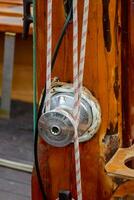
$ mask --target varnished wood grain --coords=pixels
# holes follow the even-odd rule
[[[123,143],[124,147],[126,147],[130,145],[134,142],[134,97],[134,89],[133,85],[134,79],[133,72],[134,74],[134,37],[133,39],[134,31],[133,23],[134,15],[134,6],[133,1],[129,0],[127,1],[123,1],[122,18],[123,27],[122,32],[122,83],[123,87],[122,88],[122,92],[123,100],[124,104],[122,105],[123,109],[124,126],[123,127]]]
[[[119,148],[113,157],[108,163],[105,168],[107,172],[109,175],[121,178],[130,179],[134,179],[134,171],[132,167],[131,168],[131,164],[130,167],[128,167],[127,162],[129,161],[133,161],[134,151],[134,145],[128,148]]]
[[[132,200],[134,198],[133,194],[134,196],[134,181],[126,181],[125,183],[121,183],[123,184],[119,187],[117,189],[114,193],[112,198],[111,199],[111,200],[115,200],[117,198],[123,198],[127,199],[128,196],[132,197],[129,199]]]
[[[1,2],[0,7],[0,15],[12,16],[16,16],[21,17],[23,16],[23,6],[21,5],[15,5],[7,4],[3,3],[3,5]]]
[[[134,16],[134,2],[132,1],[130,1],[129,6],[130,13],[128,23],[129,27],[128,32],[129,33],[128,38],[128,42],[129,40],[128,45],[129,49],[128,62],[129,66],[128,67],[128,84],[129,88],[128,89],[129,91],[129,95],[128,99],[129,97],[128,104],[130,105],[129,109],[128,113],[129,111],[130,119],[129,123],[130,129],[130,140],[133,140],[130,142],[134,143],[134,83],[133,85],[134,81],[134,36],[133,38],[134,32],[134,28],[133,24]]]
[[[11,4],[22,5],[23,4],[23,0],[0,0],[0,4],[3,3],[1,4],[6,3]]]
[[[0,1],[0,30],[1,32],[5,32],[22,33],[23,31],[23,6],[22,1],[18,0],[12,1],[8,1],[4,0],[6,1]],[[32,27],[30,27],[29,35],[30,34],[32,34]]]
[[[83,198],[85,200],[109,200],[112,195],[113,187],[115,183],[106,174],[104,170],[105,160],[105,153],[103,141],[108,129],[113,133],[110,128],[112,123],[112,128],[117,131],[113,132],[121,138],[122,117],[121,114],[121,76],[120,47],[120,36],[118,26],[120,23],[120,1],[113,0],[109,1],[109,8],[108,6],[110,26],[111,44],[109,51],[106,47],[105,48],[103,18],[103,1],[101,0],[96,1],[92,0],[90,2],[90,9],[88,30],[85,68],[84,77],[84,84],[95,96],[100,102],[102,113],[102,122],[101,127],[96,136],[91,140],[80,145],[81,159],[82,180]],[[74,153],[73,144],[65,148],[55,148],[48,145],[40,139],[38,152],[41,174],[43,179],[45,192],[49,200],[53,200],[57,198],[59,190],[64,189],[70,189],[75,199],[76,199],[75,171],[74,162]],[[41,94],[42,88],[44,87],[45,77],[46,55],[46,6],[47,0],[43,2],[40,0],[37,3],[37,55],[38,77],[39,94]],[[52,76],[58,76],[61,81],[72,81],[72,23],[70,23],[59,52],[54,71]],[[62,0],[55,0],[53,6],[53,49],[57,41],[65,20]],[[40,194],[36,175],[34,170],[33,175],[33,200],[37,199],[42,200],[41,193]],[[82,13],[83,1],[79,0],[79,38],[81,31]]]
[[[129,12],[130,12],[128,8],[129,6],[129,1],[123,0],[122,3],[122,10],[121,14],[122,18],[122,30],[121,28],[122,36],[122,51],[121,53],[122,57],[121,61],[122,59],[122,99],[123,103],[122,106],[123,124],[123,145],[124,147],[128,147],[130,144],[130,116],[129,109],[130,105],[128,97],[129,92],[128,87],[129,82],[128,81],[128,61],[129,63],[128,56],[128,30]]]

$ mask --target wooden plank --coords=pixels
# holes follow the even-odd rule
[[[16,5],[2,4],[1,2],[0,7],[0,15],[11,16],[18,17],[16,16],[21,17],[23,16],[23,6],[21,5]]]
[[[26,197],[30,197],[30,194],[31,186],[24,184],[12,181],[12,180],[7,181],[1,178],[0,179],[0,191],[7,192],[11,192],[9,193],[15,194]]]
[[[128,61],[128,86],[129,94],[128,98],[129,110],[128,110],[130,117],[128,123],[129,123],[128,126],[130,126],[130,131],[129,138],[130,136],[130,141],[131,145],[133,143],[134,145],[134,36],[133,38],[134,32],[134,28],[133,24],[134,18],[134,2],[132,1],[128,1],[130,2],[129,4],[128,13],[130,10],[130,14],[128,20],[129,29],[128,30],[129,35],[128,36],[128,46],[129,50]]]
[[[6,32],[14,32],[12,33],[22,32],[22,28],[23,22],[21,17],[12,17],[4,16],[0,16],[0,30]]]
[[[32,104],[30,104],[22,102],[13,101],[11,105],[11,119],[7,120],[0,120],[0,157],[4,159],[7,159],[24,163],[29,164],[29,162],[33,162],[33,149],[34,139],[32,129]]]
[[[6,192],[0,190],[0,196],[1,200],[30,200],[30,198],[28,197],[21,196],[16,194],[12,194],[12,193],[6,191]]]
[[[0,0],[0,4],[3,3],[1,4],[5,3],[19,5],[23,5],[23,0]]]
[[[21,142],[20,146],[19,143],[15,145],[15,142],[13,142],[9,144],[9,142],[8,142],[10,138],[9,136],[6,140],[6,138],[1,140],[0,139],[1,143],[2,141],[4,142],[0,148],[0,157],[4,159],[8,159],[11,160],[11,157],[13,161],[17,162],[21,162],[27,164],[31,164],[33,160],[33,151],[32,146],[29,142],[29,146],[32,148],[25,148],[26,145],[22,145],[23,141],[23,140],[20,139],[22,138],[17,137],[19,138],[17,139],[22,141]],[[31,134],[32,136],[32,133]]]
[[[134,171],[132,166],[128,167],[127,162],[130,161],[134,161],[134,145],[128,148],[119,148],[115,154],[112,158],[107,164],[105,168],[108,174],[112,176],[122,177],[126,179],[133,179],[134,181]]]
[[[0,167],[0,178],[5,180],[10,181],[21,183],[27,185],[31,185],[31,174],[22,172],[20,171],[13,170],[8,168],[2,167]]]
[[[0,134],[1,136],[1,137],[0,141],[2,145],[0,147],[0,154],[1,158],[5,159],[9,159],[9,161],[12,157],[13,161],[22,162],[26,163],[27,164],[31,164],[31,163],[33,160],[33,155],[32,136],[32,132],[30,133],[31,137],[30,136],[31,142],[28,140],[29,141],[25,141],[27,140],[22,138],[25,137],[26,134],[23,132],[21,136],[20,132],[17,137],[16,137],[13,132],[8,132],[7,138],[5,135],[4,137],[4,132]],[[13,134],[12,138],[11,139],[10,134]],[[10,139],[10,143],[8,142]],[[28,139],[27,135],[26,138]],[[24,141],[25,143],[25,144],[23,143]],[[19,136],[20,134],[20,138]],[[14,130],[15,132],[15,129]],[[17,140],[19,141],[16,141]]]
[[[16,156],[17,161],[19,161],[20,157],[20,153],[22,154],[24,159],[23,162],[27,160],[31,161],[31,156],[28,155],[32,155],[32,142],[33,138],[32,133],[32,104],[22,103],[18,105],[18,104],[13,102],[12,105],[12,118],[9,120],[0,120],[0,144],[2,144],[1,152],[4,154],[5,158],[14,159],[12,156]],[[21,172],[2,167],[0,167],[0,200],[30,200],[31,198],[31,174]],[[18,146],[21,150],[19,152]],[[11,152],[13,148],[14,150],[11,154]],[[0,154],[0,157],[4,156]],[[22,151],[25,149],[27,151]],[[11,147],[14,146],[14,148]],[[16,124],[17,126],[14,125]]]
[[[22,33],[23,29],[23,22],[22,17],[15,17],[11,16],[13,17],[7,16],[0,16],[0,31],[7,32],[18,33]],[[32,28],[30,28],[29,34],[32,34]]]
[[[129,47],[128,34],[128,24],[130,20],[131,19],[127,19],[130,17],[130,10],[128,9],[130,1],[122,0],[122,99],[123,101],[122,108],[123,124],[124,122],[123,129],[123,147],[128,147],[130,144],[130,129],[131,131],[130,124],[130,112],[129,110],[130,104],[128,96],[129,96],[129,88],[128,84],[129,82],[129,78],[128,74],[129,72],[129,68],[128,61],[129,63],[128,54]]]

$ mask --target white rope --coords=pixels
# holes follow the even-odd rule
[[[74,109],[73,116],[75,121],[75,125],[74,130],[75,128],[74,142],[75,160],[76,176],[77,196],[78,200],[82,200],[82,191],[81,178],[80,159],[79,140],[78,134],[78,130],[80,111],[80,102],[81,94],[83,79],[84,70],[85,56],[86,43],[87,33],[88,22],[89,4],[89,0],[85,0],[84,3],[83,21],[82,30],[81,44],[80,55],[80,63],[78,68],[78,21],[77,4],[77,0],[74,0],[73,3],[73,70],[74,92]]]
[[[78,65],[78,25],[77,0],[73,0],[73,76],[74,96],[74,105],[73,120],[75,121],[74,126],[74,132],[75,130],[74,137],[74,142],[75,158],[76,178],[77,194],[77,198],[78,200],[82,200],[82,191],[81,180],[80,159],[79,143],[78,132],[79,119],[80,111],[80,102],[82,86],[84,70],[85,56],[86,42],[87,34],[88,20],[89,4],[89,0],[84,0],[83,24],[82,27],[81,48],[80,51],[80,62]],[[51,62],[52,42],[52,0],[48,0],[47,7],[47,57],[46,78],[46,111],[47,113],[50,109],[51,91]]]
[[[75,125],[74,127],[75,131],[74,140],[74,144],[75,162],[76,179],[77,195],[78,200],[82,200],[82,193],[81,178],[80,161],[79,143],[78,132],[79,117],[78,114],[79,110],[78,112],[80,106],[79,105],[79,90],[78,92],[79,86],[79,79],[78,62],[78,21],[77,4],[77,0],[73,0],[73,75],[74,93],[74,109],[73,116],[75,121]]]
[[[89,7],[89,0],[85,0],[84,3],[84,12],[83,17],[82,32],[82,39],[81,43],[80,56],[79,71],[79,80],[80,94],[81,92],[83,80],[84,67],[85,61],[85,57],[86,45],[88,25],[88,21]]]
[[[46,75],[46,112],[50,110],[50,106],[51,90],[51,67],[52,51],[52,0],[48,0],[47,3],[47,60]]]

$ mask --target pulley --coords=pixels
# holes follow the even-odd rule
[[[40,136],[49,144],[58,147],[63,147],[73,142],[74,132],[74,126],[73,113],[74,95],[72,87],[72,84],[69,84],[57,82],[52,88],[51,91],[51,107],[50,111],[45,113],[45,101],[44,104],[44,109],[43,109],[41,117],[40,116],[38,127]],[[100,125],[101,119],[101,114],[100,107],[97,100],[93,96],[90,92],[90,91],[83,87],[82,94],[81,93],[80,114],[80,120],[78,128],[79,140],[80,142],[84,142],[89,140],[94,136],[98,129]]]

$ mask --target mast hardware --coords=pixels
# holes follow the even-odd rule
[[[60,191],[59,194],[59,200],[72,200],[72,195],[70,191],[66,190],[64,191]]]
[[[63,147],[68,145],[73,142],[74,142],[74,120],[71,119],[73,119],[74,95],[72,84],[69,84],[58,82],[52,86],[51,93],[51,108],[49,112],[45,112],[45,101],[44,104],[44,109],[42,110],[42,114],[39,120],[38,126],[39,134],[47,143],[53,146],[59,147]],[[101,112],[99,104],[95,97],[93,97],[93,96],[89,90],[84,87],[83,87],[81,95],[80,110],[80,120],[78,128],[79,140],[79,142],[84,142],[90,140],[97,132],[100,126],[101,120]]]
[[[30,25],[32,22],[33,24],[33,18],[31,12],[31,4],[33,4],[33,0],[23,0],[23,10],[24,14],[23,23],[23,30],[22,37],[24,40],[27,39],[29,31]]]

